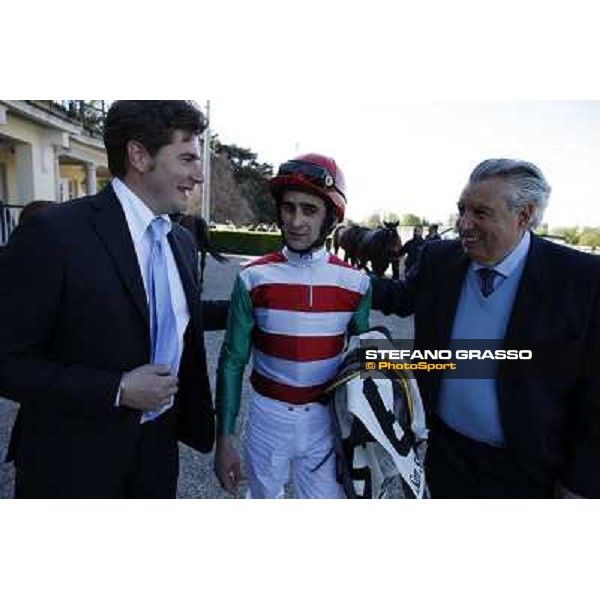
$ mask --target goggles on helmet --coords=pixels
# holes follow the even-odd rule
[[[305,162],[293,160],[281,164],[278,170],[277,176],[294,175],[299,175],[314,184],[325,190],[335,189],[345,200],[345,196],[342,191],[336,187],[334,178],[328,170],[323,167]]]

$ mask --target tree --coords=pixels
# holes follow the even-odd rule
[[[254,214],[246,198],[242,195],[240,187],[236,181],[234,175],[232,165],[224,154],[213,154],[211,156],[211,176],[210,180],[211,194],[211,220],[222,223],[230,220],[238,225],[249,223],[255,220]]]
[[[400,220],[401,221],[401,225],[405,226],[409,226],[422,225],[424,221],[416,215],[408,213],[403,215]]]
[[[400,217],[394,212],[388,212],[383,214],[383,220],[389,223],[392,222],[400,221]]]
[[[376,228],[380,226],[381,224],[380,215],[377,211],[376,213],[373,213],[367,217],[362,221],[362,224],[366,227],[372,228]]]
[[[579,238],[579,244],[585,246],[596,247],[600,247],[600,228],[595,228],[587,227],[583,229]]]
[[[257,161],[257,154],[248,149],[233,144],[229,145],[221,143],[216,135],[211,138],[211,147],[217,155],[225,155],[233,170],[233,174],[242,195],[247,201],[257,222],[273,222],[277,220],[275,204],[268,188],[267,180],[273,176],[273,166],[267,163],[261,163]]]
[[[567,243],[573,245],[577,245],[579,242],[579,233],[577,227],[559,227],[552,231],[553,234],[558,236],[564,238]]]

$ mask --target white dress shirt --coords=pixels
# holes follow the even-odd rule
[[[114,178],[111,183],[114,191],[123,209],[130,234],[132,239],[146,294],[146,301],[148,302],[147,266],[150,257],[151,243],[149,225],[157,217],[144,202],[118,178]],[[172,302],[175,316],[178,341],[178,354],[175,362],[177,375],[183,351],[183,339],[190,317],[189,310],[177,266],[170,245],[166,243],[165,248],[169,282]],[[158,215],[162,218],[170,222],[168,215]]]

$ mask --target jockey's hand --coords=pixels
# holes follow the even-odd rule
[[[217,441],[214,467],[216,475],[222,487],[231,494],[236,494],[238,485],[244,478],[241,468],[241,463],[239,454],[233,442],[233,436],[229,435],[219,436]]]

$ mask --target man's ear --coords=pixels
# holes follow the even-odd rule
[[[520,212],[518,222],[520,227],[524,229],[528,228],[533,216],[535,209],[535,205],[531,202],[527,202],[523,207]]]
[[[141,143],[131,139],[126,145],[128,163],[131,168],[140,173],[145,173],[152,169],[153,160],[145,146]]]

